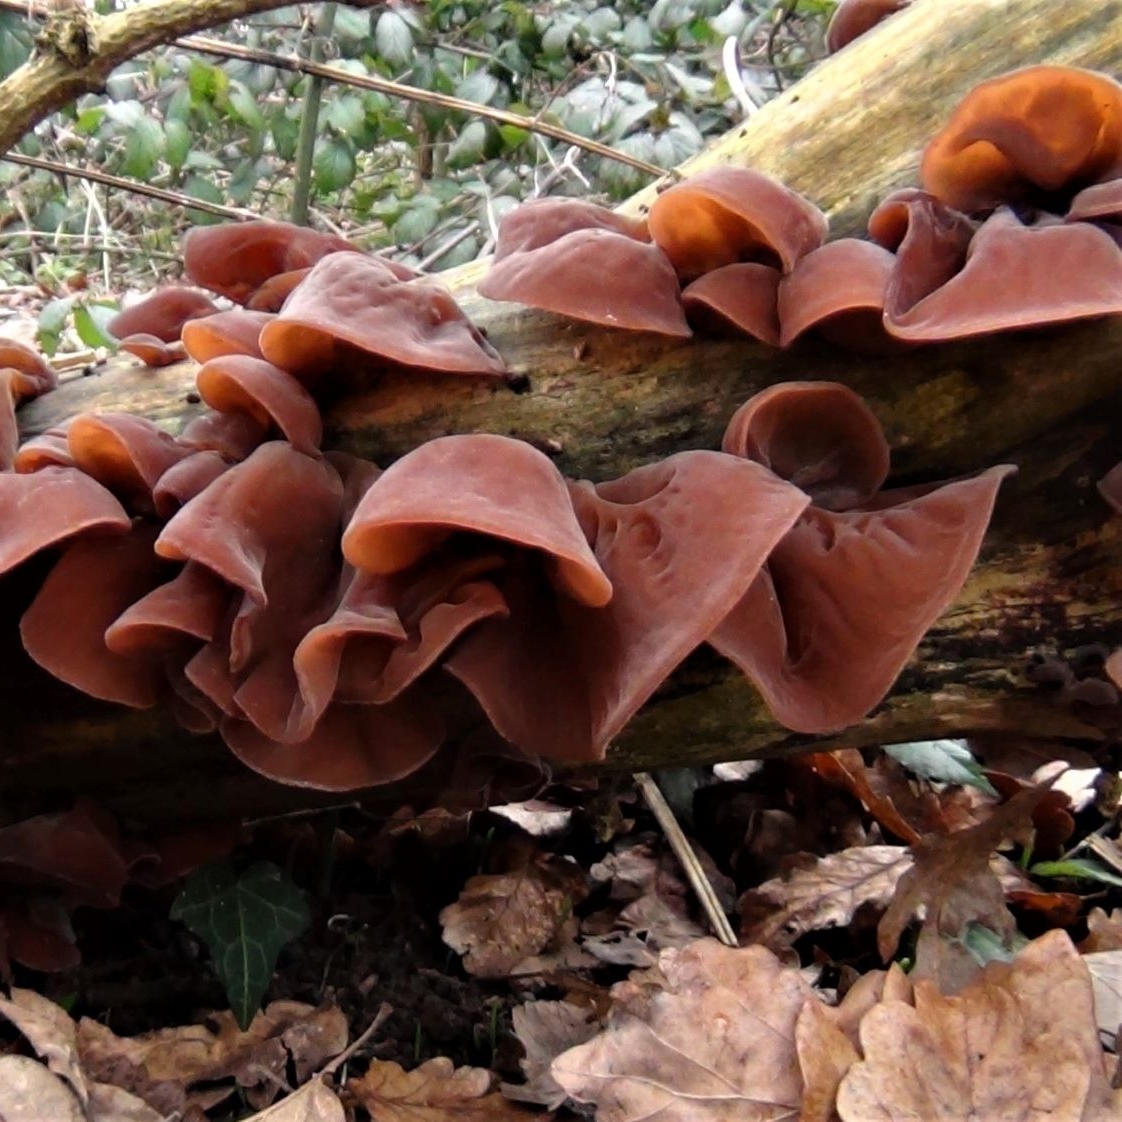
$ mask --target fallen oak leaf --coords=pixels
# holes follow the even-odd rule
[[[878,948],[885,962],[893,956],[903,930],[922,907],[924,918],[916,949],[916,977],[939,977],[949,984],[952,973],[960,983],[974,972],[967,958],[947,959],[946,941],[960,939],[971,922],[979,923],[997,933],[1008,944],[1016,932],[1015,922],[1005,903],[1005,890],[992,867],[991,854],[1008,838],[1031,844],[1033,834],[1032,813],[1048,791],[1043,787],[1021,790],[977,825],[946,834],[925,836],[912,846],[913,866],[902,875],[878,928]],[[954,989],[952,983],[941,988]]]
[[[1118,1095],[1111,1093],[1093,1014],[1090,976],[1066,934],[1055,930],[1032,942],[1011,963],[992,963],[956,996],[943,996],[929,980],[916,983],[914,1006],[902,1001],[885,1001],[869,1011],[859,1024],[863,1059],[849,1067],[838,1090],[837,1109],[843,1122],[892,1122],[904,1118],[938,1119],[942,1122],[1000,1119],[1004,1122],[1102,1122],[1119,1116]]]
[[[0,998],[0,1013],[16,1026],[53,1073],[65,1080],[83,1108],[88,1102],[89,1096],[85,1072],[80,1059],[75,1025],[68,1013],[55,1003],[31,990],[12,988],[10,999]]]
[[[464,956],[463,964],[468,973],[481,977],[507,977],[523,960],[544,950],[562,929],[573,908],[587,893],[585,874],[575,864],[546,854],[528,853],[515,870],[497,874],[482,874],[470,878],[457,900],[440,911],[443,942]]]
[[[789,947],[794,940],[809,931],[848,925],[860,908],[866,905],[887,905],[901,877],[914,865],[911,852],[904,846],[877,845],[852,847],[819,859],[809,867],[797,869],[787,876],[772,879],[744,893],[736,905],[742,919],[741,937],[744,942],[763,945],[774,951]]]
[[[252,1116],[245,1122],[345,1122],[346,1116],[341,1101],[324,1083],[320,1078],[316,1077],[281,1101]]]
[[[451,1116],[470,1122],[527,1122],[527,1113],[505,1100],[501,1094],[491,1091],[492,1075],[486,1069],[469,1067],[456,1068],[448,1057],[436,1057],[407,1072],[395,1062],[374,1060],[363,1076],[350,1078],[343,1087],[348,1097],[365,1108],[377,1122],[444,1122]]]
[[[0,1056],[0,1118],[7,1122],[43,1122],[47,1118],[53,1122],[87,1122],[87,1115],[71,1087],[41,1064],[29,1057],[14,1055]]]
[[[514,1008],[512,1014],[513,1031],[523,1048],[526,1056],[519,1062],[525,1077],[525,1084],[502,1084],[500,1089],[507,1098],[520,1102],[537,1103],[554,1110],[566,1099],[566,1091],[553,1079],[550,1069],[551,1062],[563,1052],[590,1039],[600,1030],[592,1010],[564,1001],[530,1001]]]
[[[551,1066],[553,1078],[576,1100],[597,1104],[597,1122],[636,1122],[657,1117],[660,1122],[777,1122],[798,1117],[804,1084],[796,1057],[795,1024],[805,1002],[818,999],[797,971],[786,968],[763,947],[728,948],[713,939],[703,939],[681,950],[665,950],[658,961],[665,988],[649,980],[622,983],[613,990],[613,1004],[605,1030],[590,1041],[560,1055]]]

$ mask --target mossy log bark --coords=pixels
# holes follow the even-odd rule
[[[426,439],[451,432],[490,431],[518,436],[550,451],[566,474],[603,479],[684,448],[715,447],[734,407],[764,386],[787,379],[839,379],[864,394],[889,432],[898,482],[940,478],[1012,461],[1021,469],[1004,487],[981,561],[956,604],[932,630],[886,702],[863,723],[825,742],[794,735],[773,723],[750,686],[706,648],[694,655],[629,727],[608,755],[608,769],[654,768],[795,751],[810,745],[862,745],[981,732],[1101,740],[1105,721],[1063,706],[1020,673],[1032,653],[1066,653],[1086,643],[1122,643],[1122,519],[1113,519],[1094,489],[1095,480],[1122,456],[1119,374],[1122,320],[912,351],[885,359],[855,358],[812,343],[781,353],[745,342],[694,340],[684,343],[593,328],[483,300],[472,292],[481,267],[474,264],[444,277],[514,370],[527,376],[527,392],[453,378],[387,379],[336,401],[328,414],[329,443],[386,462]],[[859,232],[876,199],[915,180],[919,151],[956,100],[975,82],[1019,65],[1053,61],[1122,73],[1122,0],[917,0],[914,6],[820,68],[685,168],[685,174],[718,162],[748,163],[783,179],[828,210],[835,234]],[[141,821],[189,820],[224,813],[253,814],[314,803],[318,796],[274,786],[244,772],[215,740],[178,733],[164,714],[127,712],[75,697],[22,664],[13,648],[0,689],[5,731],[0,750],[5,779],[0,815],[13,818],[78,789]],[[22,411],[22,427],[28,436],[83,410],[123,410],[150,416],[175,431],[196,413],[189,366],[154,372],[116,363],[104,372],[75,380]],[[419,788],[410,784],[368,793],[368,801],[401,802]],[[651,196],[641,192],[626,208],[640,210]]]

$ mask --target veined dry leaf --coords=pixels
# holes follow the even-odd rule
[[[786,948],[797,938],[808,931],[847,925],[863,904],[885,905],[891,897],[901,876],[912,866],[912,856],[907,847],[880,845],[850,848],[817,860],[811,867],[798,869],[786,877],[774,879],[744,893],[736,908],[749,923],[740,931],[745,942],[762,944],[776,951]],[[749,917],[762,916],[753,923]]]
[[[1115,909],[1108,915],[1102,908],[1094,907],[1087,917],[1088,936],[1080,945],[1080,950],[1085,954],[1122,949],[1122,909]]]
[[[991,1119],[1011,1122],[1087,1122],[1117,1118],[1094,1020],[1090,976],[1064,932],[1054,931],[1033,942],[1010,963],[993,963],[956,996],[943,996],[929,980],[916,984],[914,1007],[900,1001],[887,1001],[870,1010],[861,1022],[860,1036],[864,1059],[850,1067],[838,1091],[837,1108],[843,1122],[895,1122],[900,1119],[936,1119],[951,1122]]]
[[[5,1122],[87,1122],[87,1116],[72,1089],[43,1065],[28,1057],[13,1055],[0,1056],[0,1118]]]
[[[491,1074],[484,1069],[468,1067],[456,1069],[450,1059],[438,1056],[407,1072],[394,1062],[374,1060],[363,1077],[348,1079],[345,1088],[378,1122],[444,1122],[452,1116],[465,1122],[526,1122],[527,1114],[497,1093],[490,1093]]]
[[[1083,955],[1083,961],[1091,976],[1094,998],[1095,1016],[1099,1029],[1113,1038],[1117,1034],[1122,1023],[1122,950],[1110,950]]]
[[[981,923],[1008,941],[1017,929],[1006,905],[1004,889],[991,864],[991,853],[1008,838],[1031,842],[1033,810],[1047,793],[1047,788],[1020,791],[979,824],[950,834],[926,836],[912,846],[914,865],[898,881],[895,894],[878,927],[878,945],[883,959],[890,959],[907,924],[920,908],[926,913],[917,946],[915,977],[936,977],[946,991],[965,981],[963,968],[973,973],[968,960],[961,957],[946,960],[947,940],[959,937],[971,921]]]
[[[796,1041],[799,1064],[805,1085],[799,1122],[832,1122],[837,1092],[840,1082],[849,1069],[860,1057],[855,1045],[830,1015],[830,1011],[817,1000],[805,1002],[796,1023]]]
[[[80,1059],[74,1022],[61,1007],[31,990],[12,988],[10,1000],[0,998],[0,1013],[15,1025],[35,1050],[46,1062],[51,1071],[65,1080],[83,1107],[88,1101],[88,1090],[83,1065]]]
[[[574,864],[538,853],[518,869],[506,873],[477,875],[468,881],[458,900],[440,912],[444,943],[464,956],[463,966],[469,973],[483,977],[501,977],[509,975],[523,960],[542,951],[556,936],[571,913],[573,907],[587,892],[584,873]]]
[[[859,751],[855,749],[841,749],[836,751],[809,754],[804,760],[819,776],[831,783],[851,792],[883,827],[904,841],[910,843],[918,841],[921,836],[910,822],[905,819],[890,796],[873,788],[872,775],[867,768]]]
[[[659,965],[666,982],[665,990],[649,983],[623,983],[612,992],[615,1002],[606,1029],[592,1040],[560,1055],[551,1066],[554,1079],[576,1100],[597,1103],[597,1122],[637,1122],[657,1118],[659,1122],[780,1122],[798,1117],[803,1086],[795,1049],[795,1025],[805,1001],[817,999],[797,971],[785,968],[764,947],[728,948],[709,938],[682,949],[662,953]]]
[[[566,1092],[553,1078],[550,1071],[551,1062],[563,1052],[592,1038],[599,1030],[599,1025],[591,1010],[563,1001],[531,1001],[515,1007],[512,1013],[513,1029],[526,1054],[520,1062],[525,1078],[525,1084],[502,1084],[501,1090],[506,1097],[516,1101],[541,1104],[550,1109],[559,1107],[566,1097]]]
[[[168,1113],[193,1103],[207,1110],[234,1090],[235,1082],[247,1090],[247,1097],[256,1107],[270,1104],[282,1086],[290,1058],[304,1076],[340,1052],[347,1042],[346,1017],[336,1008],[317,1009],[299,1002],[277,1001],[258,1014],[247,1031],[238,1030],[232,1013],[224,1012],[212,1016],[213,1029],[201,1024],[164,1029],[130,1038],[118,1037],[101,1023],[83,1017],[77,1031],[79,1053],[85,1071],[99,1080],[126,1088]]]
[[[317,1077],[281,1101],[252,1116],[247,1122],[345,1122],[346,1115],[338,1097]]]

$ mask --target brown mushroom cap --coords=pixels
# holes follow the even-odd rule
[[[0,470],[6,470],[12,466],[18,449],[19,435],[15,412],[20,403],[49,391],[57,385],[57,375],[51,366],[35,351],[17,341],[0,337]]]
[[[745,168],[723,167],[709,169],[667,189],[652,203],[647,222],[653,240],[667,255],[684,281],[737,261],[752,261],[779,266],[784,273],[791,271],[797,259],[824,243],[828,223],[821,211],[806,199],[764,174]]]
[[[738,262],[708,272],[692,282],[682,292],[682,305],[692,325],[697,329],[718,330],[722,327],[730,327],[771,346],[780,346],[780,323],[777,311],[779,286],[781,275],[778,269],[763,264]]]
[[[152,335],[164,343],[171,343],[179,340],[183,325],[189,320],[213,314],[219,310],[206,295],[194,289],[172,285],[157,290],[146,298],[120,312],[110,320],[107,326],[109,333],[119,340],[135,335]]]
[[[260,350],[259,339],[262,328],[275,317],[268,312],[237,309],[214,314],[190,321],[183,327],[182,340],[188,354],[198,363],[204,363],[215,357],[230,354],[244,354],[259,358],[263,357]]]
[[[264,360],[244,355],[223,355],[210,360],[198,369],[196,382],[200,397],[217,412],[246,414],[265,429],[275,426],[296,450],[312,456],[317,453],[322,435],[322,424],[318,407],[308,391],[288,372]]]
[[[830,732],[863,718],[884,696],[926,630],[957,594],[977,554],[1001,479],[1013,468],[1000,466],[967,480],[872,495],[885,466],[885,442],[865,404],[847,388],[835,384],[796,384],[765,390],[763,404],[753,398],[732,421],[726,446],[751,456],[762,453],[774,468],[804,480],[815,500],[773,551],[745,597],[708,638],[710,643],[755,682],[776,719],[798,732]],[[805,426],[782,416],[787,400],[806,420],[827,419],[829,430],[805,432]]]
[[[1122,221],[1122,176],[1088,187],[1076,194],[1065,217],[1065,221],[1081,221],[1102,220],[1116,222]]]
[[[1004,207],[987,219],[971,240],[964,267],[952,278],[911,306],[891,293],[884,320],[891,335],[913,342],[937,341],[1122,313],[1122,250],[1110,235],[1087,223],[1056,224],[1026,226]]]
[[[889,473],[889,449],[879,422],[860,396],[841,384],[824,382],[789,382],[761,391],[740,407],[729,421],[722,445],[724,452],[762,464],[806,493],[817,506],[832,510],[844,510],[867,502],[880,488]]]
[[[799,260],[790,274],[782,278],[778,288],[778,319],[781,331],[779,344],[786,347],[806,331],[816,328],[832,342],[859,349],[871,349],[886,338],[882,323],[887,288],[896,262],[895,255],[880,245],[854,238],[845,238],[825,244]]]
[[[681,306],[678,278],[667,256],[657,247],[602,227],[574,230],[545,245],[496,258],[479,287],[480,294],[494,300],[514,302],[601,325],[685,337],[691,334]]]
[[[344,239],[288,223],[267,220],[192,228],[183,243],[185,273],[194,283],[243,304],[266,282],[274,276],[313,265],[327,255],[344,251],[362,252]]]
[[[833,13],[827,28],[825,40],[828,53],[835,53],[854,40],[863,35],[889,16],[908,6],[911,0],[842,0]]]
[[[171,365],[186,358],[186,351],[181,342],[168,343],[164,342],[154,335],[142,333],[136,333],[125,336],[119,340],[119,349],[140,359],[145,365],[155,368]]]
[[[745,591],[769,553],[805,507],[808,498],[763,468],[721,453],[692,450],[640,468],[613,482],[570,484],[573,502],[600,565],[611,579],[615,594],[603,607],[588,606],[559,595],[529,566],[514,564],[499,585],[510,606],[509,616],[482,621],[465,634],[446,662],[447,668],[473,693],[498,733],[525,752],[572,761],[601,759],[609,743],[676,665],[707,637]]]
[[[552,243],[566,235],[582,229],[603,229],[642,242],[650,242],[646,220],[623,215],[602,206],[580,199],[565,197],[547,197],[522,203],[503,218],[500,224],[495,249],[494,260],[498,261],[515,253],[528,252]]]
[[[91,696],[139,708],[151,707],[159,700],[165,678],[162,664],[149,659],[124,657],[109,650],[104,642],[107,629],[131,605],[166,579],[168,567],[151,549],[158,528],[141,524],[123,536],[107,538],[84,538],[72,543],[51,571],[21,621],[20,630],[25,649],[36,662],[55,677]]]
[[[468,434],[430,440],[391,465],[367,491],[343,535],[343,554],[354,567],[376,574],[390,574],[409,568],[459,530],[480,534],[547,554],[553,578],[567,593],[585,604],[604,605],[612,595],[612,585],[597,563],[572,508],[564,478],[548,458],[525,442],[490,434]]]
[[[1034,65],[979,84],[957,106],[945,126],[924,152],[920,177],[925,188],[950,205],[964,211],[985,210],[1006,203],[1029,203],[1051,209],[1057,198],[1068,198],[1080,189],[1122,172],[1122,86],[1104,74],[1071,67]]]
[[[129,516],[115,497],[99,483],[74,467],[46,466],[32,474],[0,473],[0,524],[5,528],[0,540],[0,573],[7,572],[39,551],[84,533],[119,533],[127,531],[132,523]]]
[[[334,254],[320,261],[292,294],[281,312],[261,330],[260,346],[263,357],[300,377],[330,370],[338,341],[401,364],[447,373],[502,375],[506,370],[501,358],[478,332],[445,289],[422,281],[400,282],[385,263],[361,254]]]

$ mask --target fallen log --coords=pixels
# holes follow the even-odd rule
[[[1095,480],[1122,456],[1117,418],[1121,322],[1106,321],[916,350],[882,359],[857,358],[811,342],[780,352],[747,342],[695,339],[683,342],[606,330],[487,301],[472,292],[482,266],[475,263],[443,277],[522,381],[518,388],[431,376],[384,380],[336,400],[327,413],[328,443],[385,463],[427,439],[451,432],[491,431],[520,437],[549,452],[568,476],[606,479],[681,449],[715,447],[735,406],[769,383],[804,378],[840,380],[864,395],[886,428],[894,453],[894,483],[938,479],[1009,461],[1021,470],[1004,488],[981,561],[956,604],[932,630],[888,699],[865,722],[827,740],[795,735],[775,725],[750,685],[705,647],[689,660],[616,741],[604,766],[612,770],[648,769],[796,751],[811,745],[862,745],[983,732],[1098,740],[1104,721],[1066,706],[1022,676],[1032,653],[1065,654],[1089,642],[1122,642],[1122,528],[1095,492]],[[914,182],[919,152],[951,105],[975,82],[1021,64],[1047,60],[1122,72],[1122,2],[1031,0],[1009,2],[918,0],[911,8],[821,67],[681,171],[684,175],[719,162],[751,163],[810,196],[829,213],[834,234],[858,232],[876,201],[898,186]],[[79,790],[140,821],[185,821],[217,814],[255,814],[314,804],[325,797],[276,786],[246,772],[215,739],[183,734],[163,713],[127,711],[82,699],[30,668],[11,636],[33,574],[20,573],[4,601],[7,672],[0,688],[6,730],[0,754],[6,780],[0,810],[5,821],[58,803]],[[84,410],[140,412],[176,432],[197,412],[190,365],[155,372],[116,362],[33,403],[20,414],[26,436]],[[411,781],[362,796],[391,806],[429,789],[448,760],[440,758]],[[652,195],[643,191],[626,208],[640,212]]]

